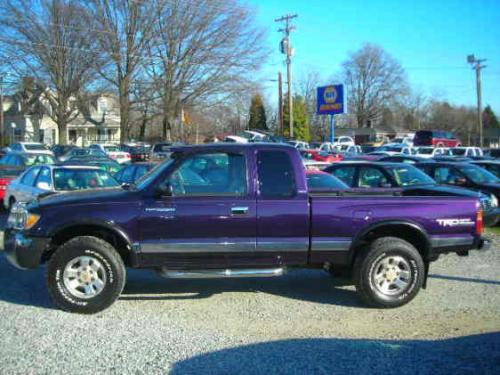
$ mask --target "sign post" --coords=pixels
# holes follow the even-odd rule
[[[330,115],[330,142],[334,142],[335,128],[335,114],[341,114],[346,113],[345,108],[345,101],[344,88],[343,84],[334,85],[319,87],[317,89],[317,115]]]

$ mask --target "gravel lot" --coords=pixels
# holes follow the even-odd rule
[[[365,308],[359,303],[352,287],[334,286],[327,274],[319,271],[295,271],[282,278],[225,280],[164,280],[149,271],[129,271],[127,287],[121,299],[105,312],[92,316],[73,315],[54,309],[47,295],[43,269],[25,273],[12,268],[0,253],[0,333],[0,374],[111,373],[158,374],[171,372],[175,374],[298,373],[319,374],[344,373],[467,374],[499,374],[500,367],[500,236],[495,236],[495,247],[485,254],[476,252],[465,258],[448,255],[432,265],[428,288],[407,306],[393,310],[378,310]]]

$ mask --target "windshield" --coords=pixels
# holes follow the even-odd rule
[[[101,170],[71,169],[62,168],[54,170],[54,182],[55,190],[62,191],[69,191],[96,188],[101,188],[116,187],[120,185],[108,172]]]
[[[45,155],[26,155],[24,158],[26,167],[27,166],[31,166],[35,165],[44,164],[50,165],[55,164],[55,160],[51,155],[47,155],[43,154]]]
[[[418,150],[418,154],[425,154],[430,155],[432,154],[434,149],[432,148],[419,148]]]
[[[325,173],[309,173],[305,176],[307,177],[307,182],[309,190],[329,190],[348,189],[349,187],[344,183],[340,180],[332,175]]]
[[[461,148],[453,148],[449,151],[455,156],[463,156],[466,154],[466,150],[465,148],[459,149]]]
[[[136,185],[139,190],[144,188],[148,185],[155,179],[167,168],[175,161],[171,159],[157,165],[144,175],[136,181]]]
[[[155,146],[154,144],[153,152],[170,152],[170,148],[172,147],[172,144],[156,144]]]
[[[499,179],[494,175],[490,172],[480,167],[472,165],[465,166],[460,166],[458,169],[468,177],[471,180],[475,183],[481,184],[488,183],[498,183]]]
[[[420,185],[437,184],[434,180],[426,174],[420,170],[410,165],[406,165],[399,167],[394,167],[390,168],[390,171],[397,183],[399,187]]]
[[[33,151],[44,151],[47,149],[41,144],[25,144],[24,146],[26,150]]]

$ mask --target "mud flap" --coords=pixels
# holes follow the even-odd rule
[[[427,285],[428,273],[429,275],[430,262],[426,261],[424,263],[425,270],[424,279],[422,287],[422,289],[426,289]]]

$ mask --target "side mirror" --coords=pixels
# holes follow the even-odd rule
[[[49,184],[46,182],[38,182],[37,184],[37,188],[41,189],[42,190],[49,190],[51,189]]]
[[[168,182],[161,182],[157,187],[157,193],[158,197],[171,197],[173,194],[173,192],[171,184]]]

